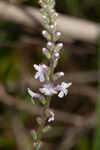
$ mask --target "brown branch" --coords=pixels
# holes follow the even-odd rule
[[[63,142],[62,141],[60,148],[59,146],[59,150],[70,150],[77,142],[80,138],[81,137],[87,135],[88,132],[96,126],[96,122],[97,116],[96,118],[96,113],[94,113],[86,119],[84,121],[82,125],[81,123],[81,126],[77,128],[78,127],[72,127],[68,130],[66,131]]]
[[[27,104],[20,99],[18,98],[13,97],[7,94],[6,93],[3,86],[1,84],[0,87],[0,102],[1,102],[7,105],[12,107],[16,107],[18,110],[27,112],[34,115],[41,115],[42,109],[38,107],[37,109],[37,107],[27,103]],[[79,126],[81,126],[84,122],[85,117],[83,117],[79,115],[74,115],[70,113],[66,112],[63,112],[58,110],[54,110],[56,118],[56,120],[62,121],[62,122],[71,124],[78,127]]]
[[[100,25],[92,22],[76,18],[62,15],[60,15],[58,20],[57,21],[58,26],[57,27],[58,31],[61,31],[62,33],[62,40],[66,42],[67,41],[71,38],[72,39],[79,39],[85,41],[94,42],[98,39],[100,30]],[[8,20],[19,23],[32,28],[35,30],[37,29],[37,23],[41,22],[41,16],[39,10],[35,9],[36,8],[26,7],[19,7],[12,5],[9,4],[4,2],[0,2],[0,18],[3,19]]]

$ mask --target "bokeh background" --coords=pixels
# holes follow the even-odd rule
[[[55,122],[51,124],[53,128],[48,133],[43,135],[43,150],[100,150],[100,124],[99,83],[99,69],[100,67],[99,62],[100,58],[99,49],[100,45],[99,43],[100,21],[100,0],[56,0],[56,10],[60,15],[58,19],[58,31],[62,31],[62,36],[60,40],[64,43],[64,47],[62,51],[60,60],[56,71],[61,71],[65,72],[65,76],[60,81],[72,82],[74,84],[69,89],[69,93],[67,97],[59,100],[56,96],[52,98],[51,107],[55,112]],[[32,139],[30,131],[34,128],[37,129],[35,118],[41,114],[38,104],[34,107],[31,103],[29,95],[27,93],[27,88],[29,87],[34,90],[41,86],[39,81],[33,79],[35,71],[33,67],[34,63],[38,64],[47,61],[43,55],[41,50],[45,45],[45,39],[40,35],[43,28],[41,21],[41,16],[39,12],[38,0],[1,0],[0,3],[0,150],[30,150],[32,146]]]

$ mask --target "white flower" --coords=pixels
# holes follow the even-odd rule
[[[34,64],[34,67],[37,71],[35,75],[35,79],[39,78],[40,80],[40,82],[44,82],[45,80],[45,76],[46,72],[48,69],[48,68],[45,64],[39,65]]]
[[[40,100],[41,96],[41,95],[32,91],[30,88],[26,89],[28,90],[28,94],[33,98],[39,98]]]
[[[50,110],[49,112],[50,114],[50,118],[49,116],[48,122],[51,122],[55,120],[54,116],[55,118],[55,116],[54,112]]]
[[[65,97],[68,93],[68,90],[66,89],[72,85],[72,83],[68,83],[62,82],[61,85],[57,85],[56,89],[59,91],[60,91],[58,95],[58,97],[62,98],[62,96],[63,98],[65,93]]]
[[[53,84],[48,83],[50,84],[46,84],[43,86],[44,87],[39,89],[41,93],[44,93],[46,95],[50,95],[57,94],[57,90],[56,92],[54,88],[52,85]]]

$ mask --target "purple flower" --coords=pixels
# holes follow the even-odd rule
[[[60,91],[58,95],[58,97],[62,98],[62,96],[63,98],[65,94],[65,97],[68,93],[68,92],[67,88],[71,86],[72,84],[73,83],[68,83],[62,82],[61,85],[57,85],[56,90],[59,91]]]
[[[45,93],[44,94],[49,96],[50,95],[57,94],[57,92],[52,85],[53,84],[48,83],[50,84],[46,84],[43,86],[44,87],[39,89],[41,93]]]
[[[30,88],[26,89],[28,90],[28,94],[33,98],[39,98],[40,100],[41,96],[41,95],[32,91]]]
[[[34,67],[37,71],[35,75],[35,79],[39,78],[40,80],[40,82],[44,82],[45,80],[45,76],[48,69],[48,68],[45,64],[39,65],[34,64]]]

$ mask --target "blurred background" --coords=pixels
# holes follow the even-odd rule
[[[57,30],[62,32],[62,36],[60,40],[64,43],[64,47],[62,51],[60,60],[56,71],[61,71],[65,72],[65,76],[60,81],[72,82],[74,84],[69,88],[69,92],[68,96],[62,99],[58,99],[56,96],[52,98],[51,107],[55,113],[55,122],[51,123],[53,128],[48,133],[43,135],[43,150],[100,150],[100,106],[99,99],[99,87],[100,83],[98,78],[100,65],[100,55],[99,50],[100,46],[99,42],[100,24],[100,0],[56,0],[56,9],[59,14],[59,17],[57,21]],[[40,35],[43,28],[41,21],[41,15],[39,11],[38,0],[1,0],[0,3],[0,150],[30,150],[32,146],[32,139],[30,131],[34,128],[37,129],[37,124],[35,118],[41,114],[41,112],[37,105],[33,106],[27,93],[27,88],[29,87],[35,91],[40,85],[39,81],[33,78],[35,71],[33,67],[34,63],[38,64],[47,61],[43,55],[41,50],[44,45],[45,47],[45,39]]]

